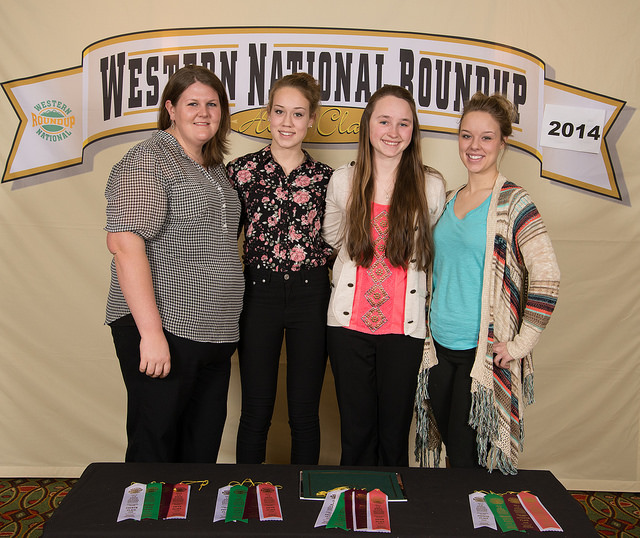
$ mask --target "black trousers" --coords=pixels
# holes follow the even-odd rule
[[[383,466],[409,466],[408,441],[413,412],[418,372],[422,357],[424,340],[396,334],[382,335],[373,335],[340,327],[328,327],[328,344],[330,360],[334,376],[341,421],[341,440],[342,446],[341,465]]]
[[[428,391],[436,422],[446,447],[448,460],[451,467],[480,467],[478,460],[476,437],[476,432],[469,424],[469,415],[471,407],[471,373],[477,348],[466,350],[452,350],[445,348],[434,341],[437,356],[438,364],[429,371]]]
[[[286,342],[288,415],[291,434],[291,464],[318,464],[320,449],[319,403],[326,366],[326,317],[330,291],[327,267],[316,269],[283,273],[247,268],[243,309],[240,321],[239,361],[242,391],[242,407],[236,447],[236,463],[263,463],[266,459],[266,445],[276,397],[279,363],[284,337]]]
[[[171,355],[171,371],[166,378],[152,378],[139,371],[140,357],[139,351],[140,335],[135,325],[112,325],[111,329],[115,347],[127,391],[127,434],[128,442],[125,462],[171,462],[216,463],[227,412],[227,398],[230,374],[230,359],[236,348],[236,343],[202,343],[178,337],[165,331]]]

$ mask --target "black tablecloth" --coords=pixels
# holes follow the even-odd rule
[[[314,528],[314,523],[322,505],[321,501],[299,500],[299,471],[310,467],[294,465],[154,464],[94,463],[87,467],[81,477],[44,527],[44,537],[134,537],[261,536],[322,536],[343,535],[346,531],[339,529]],[[505,476],[498,472],[489,473],[484,470],[398,468],[372,468],[401,473],[408,502],[390,502],[391,536],[406,537],[437,537],[498,536],[502,532],[486,528],[474,529],[469,508],[468,495],[477,490],[501,493],[526,490],[536,494],[565,531],[560,535],[583,538],[597,535],[582,508],[549,471],[521,471],[515,476]],[[196,481],[208,479],[210,484],[200,490],[193,485],[187,520],[170,520],[116,521],[125,488],[133,483]],[[258,482],[269,482],[283,486],[279,493],[284,518],[283,522],[250,520],[246,523],[212,522],[218,489],[232,481],[243,481],[246,477]],[[338,467],[319,466],[318,469],[334,469]]]

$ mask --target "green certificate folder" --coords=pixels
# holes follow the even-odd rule
[[[300,498],[310,500],[323,500],[328,491],[338,488],[350,488],[365,489],[369,491],[379,489],[387,495],[389,501],[406,501],[401,475],[395,472],[369,471],[345,470],[301,470],[300,475]]]

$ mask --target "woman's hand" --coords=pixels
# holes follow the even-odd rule
[[[159,333],[147,336],[141,334],[140,351],[140,364],[139,368],[140,372],[154,378],[164,378],[169,374],[171,364],[169,347],[164,333],[161,330]]]
[[[509,363],[515,359],[510,355],[507,349],[507,344],[504,342],[498,342],[493,344],[493,360],[494,364],[500,368],[509,368]]]

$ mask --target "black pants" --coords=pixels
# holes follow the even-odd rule
[[[409,466],[408,441],[413,412],[418,371],[422,356],[424,340],[402,335],[373,335],[340,327],[328,327],[328,343],[330,360],[334,376],[341,421],[341,440],[342,446],[341,465],[385,466]]]
[[[438,364],[429,371],[428,391],[436,422],[446,448],[450,467],[479,467],[477,451],[476,432],[469,424],[469,415],[471,407],[471,373],[476,352],[475,348],[467,350],[451,350],[443,347],[434,341],[437,356]]]
[[[178,337],[165,331],[171,355],[171,371],[166,378],[152,378],[139,371],[140,357],[139,351],[140,335],[135,325],[111,325],[113,339],[127,391],[127,432],[128,442],[125,462],[177,462],[216,463],[227,412],[227,400],[230,372],[230,359],[236,348],[236,343],[202,343]]]
[[[291,433],[291,464],[318,464],[320,449],[319,403],[326,365],[326,317],[330,292],[327,268],[283,273],[246,269],[245,297],[240,323],[239,361],[242,391],[242,407],[236,447],[236,463],[260,463],[266,461],[266,445],[276,397],[278,371],[283,339],[286,333],[287,387],[288,416]]]

